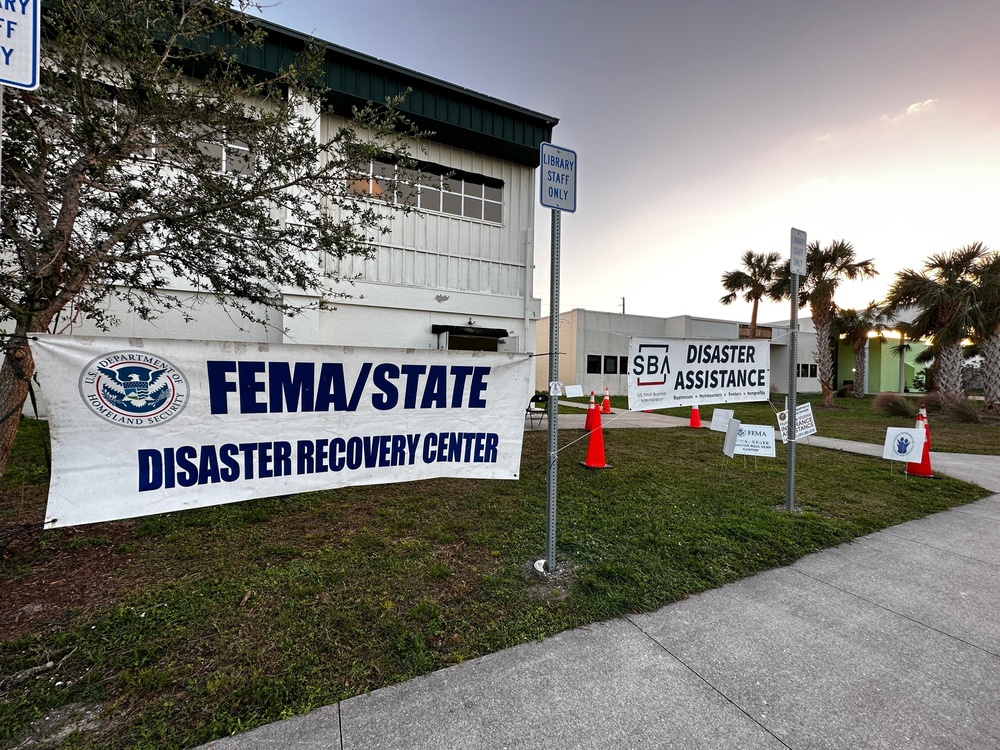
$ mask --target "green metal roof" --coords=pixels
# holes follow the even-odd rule
[[[384,103],[385,99],[410,89],[411,93],[399,108],[420,128],[434,133],[429,139],[532,167],[538,166],[540,143],[550,141],[557,119],[324,41],[316,39],[261,19],[258,24],[268,33],[263,46],[245,49],[241,62],[250,69],[272,74],[289,65],[309,42],[325,47],[324,82],[328,89],[328,99],[336,111],[348,114],[352,105],[362,106],[368,102]]]

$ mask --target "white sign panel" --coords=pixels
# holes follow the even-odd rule
[[[725,455],[730,458],[734,458],[740,425],[740,420],[732,419],[728,422],[723,450]]]
[[[812,411],[811,403],[806,403],[797,406],[796,411],[796,440],[816,433],[817,429]],[[777,413],[777,419],[780,431],[782,442],[787,444],[788,440],[788,415],[787,410],[783,410]]]
[[[40,34],[40,12],[41,0],[5,0],[0,7],[0,86],[4,85],[29,90],[37,88],[39,84]]]
[[[770,426],[742,424],[738,427],[734,454],[757,456],[776,457],[775,446],[774,428]]]
[[[643,339],[632,337],[630,341],[628,367],[628,387],[629,409],[633,411],[672,407],[767,400],[769,392],[770,345],[768,341],[734,340]]]
[[[411,350],[39,335],[31,344],[43,393],[49,406],[53,453],[46,526],[68,526],[350,485],[406,481],[438,477],[518,478],[523,429],[524,397],[528,393],[531,364],[527,355],[436,350]]]
[[[918,428],[888,428],[883,448],[883,459],[916,463],[921,462],[924,439],[924,430],[922,426]]]
[[[790,264],[790,272],[800,275],[806,275],[807,271],[807,247],[806,232],[792,228],[791,233]]]
[[[714,409],[711,420],[710,427],[712,431],[726,432],[728,428],[728,424],[734,415],[734,411],[726,409]]]
[[[567,212],[576,212],[577,156],[574,151],[542,142],[540,157],[540,199],[543,206]]]

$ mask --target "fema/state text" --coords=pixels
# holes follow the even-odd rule
[[[206,362],[211,414],[245,414],[342,411],[353,412],[362,407],[383,411],[396,409],[485,409],[490,366],[404,364],[364,362],[357,371],[347,371],[341,362],[223,361]]]

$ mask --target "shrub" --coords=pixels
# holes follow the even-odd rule
[[[977,424],[981,422],[981,411],[978,403],[968,399],[962,399],[947,404],[943,409],[943,413],[947,416],[959,422],[967,424]]]
[[[916,400],[893,393],[880,393],[873,399],[872,406],[874,412],[880,414],[890,416],[915,418],[918,412],[919,407]]]

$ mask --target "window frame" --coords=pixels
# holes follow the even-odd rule
[[[367,173],[357,172],[348,177],[348,190],[357,196],[390,203],[401,203],[410,198],[414,210],[496,226],[503,226],[504,210],[504,182],[499,179],[460,170],[449,170],[441,165],[428,162],[417,162],[412,169],[416,173],[413,186],[403,189],[416,191],[404,197],[400,185],[406,176],[399,172],[410,167],[401,167],[386,157],[377,157],[368,163]],[[392,195],[387,198],[379,185],[379,178],[385,167],[392,167],[395,171],[392,176],[398,183]]]

